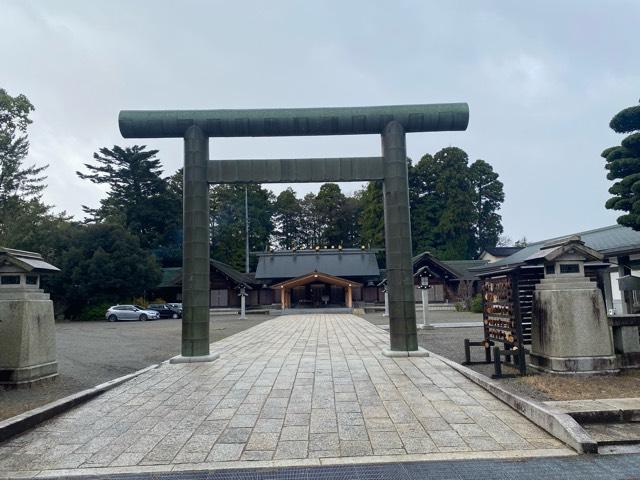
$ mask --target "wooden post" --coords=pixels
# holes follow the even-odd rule
[[[513,313],[513,318],[516,323],[515,326],[516,339],[515,346],[517,346],[518,355],[514,355],[514,366],[517,366],[521,374],[526,374],[526,360],[524,352],[525,351],[520,303],[520,270],[516,269],[512,275],[512,291]],[[509,348],[513,349],[514,345],[511,344]],[[507,357],[507,361],[509,361],[509,357]]]
[[[347,293],[346,304],[347,308],[352,308],[352,289],[351,285],[348,285],[346,293]]]
[[[284,310],[285,308],[285,292],[284,287],[281,287],[281,309]]]

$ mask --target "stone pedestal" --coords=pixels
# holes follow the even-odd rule
[[[571,275],[566,278],[556,277],[545,278],[537,285],[534,294],[530,364],[534,369],[557,373],[599,373],[616,371],[616,358],[614,352],[611,329],[608,324],[605,305],[601,293],[596,284],[585,277]]]
[[[640,337],[638,329],[640,327],[634,326],[625,326],[613,329],[613,334],[614,346],[617,352],[622,353],[640,353]]]
[[[53,302],[49,299],[49,295],[38,289],[30,290],[4,291],[0,292],[0,385],[16,386],[27,385],[33,382],[50,378],[57,376],[55,329]]]

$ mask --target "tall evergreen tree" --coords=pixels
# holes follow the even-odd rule
[[[245,185],[217,185],[210,190],[211,206],[211,240],[212,246],[211,257],[228,264],[243,272],[245,264]],[[273,220],[273,211],[274,197],[273,193],[256,184],[247,185],[249,220],[249,246],[251,251],[262,251],[267,248],[274,229]],[[250,258],[252,267],[255,267],[256,258]]]
[[[442,242],[436,228],[440,220],[440,216],[444,206],[444,197],[437,189],[437,180],[440,173],[440,166],[431,154],[425,154],[416,165],[409,168],[409,189],[413,252],[418,253],[426,251],[436,252]]]
[[[23,162],[28,154],[29,148],[27,133],[27,128],[32,122],[28,115],[35,109],[26,96],[20,95],[13,97],[7,93],[4,89],[0,89],[0,206],[12,197],[28,200],[34,198],[38,198],[45,186],[43,182],[46,178],[43,174],[48,165],[40,167],[31,166],[23,168]]]
[[[441,150],[434,155],[434,163],[439,166],[440,171],[436,181],[436,195],[440,197],[443,207],[435,230],[441,241],[438,254],[441,259],[456,259],[473,258],[474,252],[472,192],[468,171],[468,156],[464,151],[456,147],[448,147]]]
[[[172,234],[176,231],[180,217],[181,207],[174,196],[169,195],[167,180],[162,177],[162,167],[160,161],[156,156],[159,150],[146,150],[146,146],[136,146],[130,147],[115,146],[111,149],[103,148],[93,155],[96,165],[84,164],[90,173],[75,172],[80,178],[89,180],[94,183],[106,185],[110,188],[106,197],[100,201],[100,207],[94,209],[83,206],[91,221],[115,223],[120,224],[140,239],[141,245],[145,248],[155,248],[162,244],[168,234]]]
[[[312,193],[307,193],[301,201],[302,214],[301,212],[301,224],[303,227],[301,233],[302,244],[307,248],[312,248],[316,246],[319,246],[322,241],[322,222],[317,208],[316,195]]]
[[[58,310],[62,309],[70,317],[77,315],[83,308],[105,302],[130,302],[135,296],[141,296],[148,290],[157,286],[161,278],[160,270],[154,256],[140,246],[139,239],[120,225],[108,224],[95,224],[87,225],[64,222],[49,230],[45,244],[46,258],[61,269],[60,274],[47,277],[45,281],[57,305]]]
[[[302,207],[292,188],[288,188],[279,194],[274,205],[274,217],[273,221],[275,226],[274,235],[275,242],[279,248],[290,249],[301,246],[302,241],[302,227],[301,223]]]
[[[414,252],[430,251],[441,259],[457,259],[474,258],[482,247],[495,246],[502,231],[501,218],[497,212],[504,199],[502,184],[490,165],[481,159],[469,166],[467,153],[456,147],[449,147],[441,150],[434,155],[425,154],[415,166],[409,169],[410,201],[411,207],[412,237]]]
[[[609,172],[606,177],[610,180],[619,180],[610,187],[609,191],[613,196],[605,203],[606,209],[618,210],[626,213],[618,217],[617,222],[622,225],[628,226],[636,230],[640,230],[640,106],[632,106],[624,109],[614,116],[609,125],[617,133],[631,133],[623,139],[620,146],[616,146],[605,149],[600,155],[606,159],[605,167]]]
[[[337,184],[333,183],[324,183],[315,198],[316,210],[320,224],[320,242],[325,246],[336,246],[345,243],[347,235],[345,231],[345,208],[346,198]]]
[[[384,232],[384,214],[382,181],[373,181],[357,194],[360,205],[361,212],[359,216],[358,224],[360,231],[359,235],[360,239],[359,243],[376,248],[384,248],[385,243]]]
[[[360,217],[362,214],[362,204],[356,193],[354,196],[346,196],[345,202],[343,208],[339,221],[342,236],[339,242],[336,242],[335,245],[352,246],[365,243],[360,241],[360,230],[358,222]]]
[[[501,216],[498,211],[505,198],[502,183],[498,178],[498,174],[493,170],[492,166],[483,160],[479,159],[469,166],[470,181],[473,191],[475,245],[475,255],[479,254],[484,248],[496,246],[503,231]]]
[[[27,128],[32,122],[28,115],[35,109],[25,95],[10,96],[4,89],[0,89],[0,245],[12,245],[20,242],[20,233],[24,230],[28,231],[35,228],[45,219],[49,217],[50,208],[42,203],[40,197],[45,186],[44,182],[46,178],[43,174],[48,165],[37,167],[33,165],[25,167],[23,163],[28,154],[29,148],[27,133]]]
[[[178,267],[182,265],[183,223],[182,213],[183,197],[183,169],[181,168],[171,176],[166,179],[167,185],[165,196],[161,205],[166,209],[161,215],[165,220],[165,226],[164,231],[159,243],[153,250],[156,257],[163,267]]]

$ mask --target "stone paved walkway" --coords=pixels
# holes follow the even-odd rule
[[[380,351],[388,342],[388,333],[353,315],[282,316],[212,345],[222,358],[210,364],[164,364],[0,446],[0,475],[60,475],[190,470],[253,466],[304,465],[468,458],[501,458],[570,455],[574,452],[479,387],[434,358],[386,358]]]

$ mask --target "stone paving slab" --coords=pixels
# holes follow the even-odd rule
[[[457,458],[496,458],[571,455],[573,451],[438,359],[419,357],[387,358],[381,352],[388,342],[388,333],[353,315],[328,314],[282,316],[213,344],[213,349],[222,355],[217,361],[205,364],[164,364],[26,433],[0,444],[0,472],[42,476],[149,471],[199,470],[223,467],[302,465]]]

